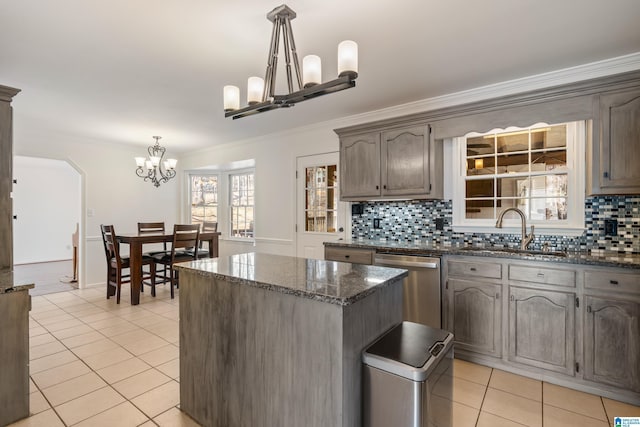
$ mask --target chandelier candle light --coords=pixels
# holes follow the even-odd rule
[[[249,77],[247,87],[247,106],[240,109],[240,87],[229,85],[223,87],[225,117],[236,119],[278,108],[286,108],[308,99],[354,87],[358,72],[358,47],[356,43],[349,40],[341,42],[338,46],[338,78],[322,84],[321,73],[321,58],[315,55],[304,56],[302,71],[300,66],[290,21],[296,17],[296,13],[286,5],[280,5],[267,14],[267,19],[273,23],[273,28],[265,78],[255,77]],[[275,95],[275,87],[279,47],[281,34],[283,38],[286,66],[286,74],[289,92],[285,95]],[[295,73],[295,80],[292,74],[291,63],[292,59]],[[294,91],[294,80],[298,89]]]
[[[146,181],[150,180],[155,187],[159,187],[161,183],[165,183],[176,176],[176,171],[177,159],[170,159],[163,160],[166,149],[159,145],[160,136],[152,136],[156,140],[155,145],[148,147],[149,157],[134,157],[137,165],[136,174]]]

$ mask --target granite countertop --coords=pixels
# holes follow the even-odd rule
[[[0,270],[0,294],[9,293],[9,292],[26,290],[34,288],[35,284],[22,284],[18,285],[14,284],[13,279],[13,274],[12,270],[2,269],[4,270]]]
[[[587,265],[640,269],[640,255],[634,254],[621,254],[616,252],[596,251],[587,252],[575,251],[562,252],[520,251],[516,249],[485,246],[463,246],[435,244],[431,242],[396,242],[362,239],[346,239],[334,241],[324,242],[325,246],[332,246],[357,248],[374,249],[378,252],[389,252],[420,255],[459,255],[478,256],[498,258],[523,259],[533,261],[547,261]]]
[[[191,271],[203,276],[222,279],[232,282],[261,288],[343,306],[349,305],[369,295],[399,279],[407,276],[407,270],[399,269],[293,257],[258,253],[246,253],[223,257],[200,260],[177,264],[177,268],[184,271]]]

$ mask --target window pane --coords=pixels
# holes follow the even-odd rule
[[[528,177],[508,177],[504,178],[498,178],[497,180],[498,190],[497,195],[500,197],[514,197],[524,198],[529,197],[530,193],[530,186]]]
[[[541,198],[539,199],[531,199],[531,219],[538,220],[567,220],[567,198]]]
[[[526,131],[518,132],[514,132],[501,135],[503,136],[498,135],[497,140],[497,152],[502,153],[520,151],[527,151],[529,148],[529,134],[528,130]]]
[[[467,156],[472,156],[492,154],[494,153],[494,140],[493,136],[478,136],[480,137],[467,138]]]
[[[479,180],[470,180],[466,182],[466,198],[485,197],[494,197],[494,179],[481,179]]]
[[[327,165],[328,174],[327,185],[330,187],[337,187],[338,184],[337,179],[337,166],[335,165],[329,165],[328,167]]]
[[[497,173],[524,172],[529,172],[529,156],[527,152],[523,154],[500,155],[497,157],[498,167]]]
[[[205,221],[217,221],[218,197],[218,190],[217,186],[218,180],[218,176],[202,175],[204,176],[195,175],[190,176],[191,206],[191,223],[196,224]]]
[[[327,211],[326,230],[328,232],[336,232],[336,212],[334,211]]]
[[[567,158],[566,150],[557,150],[559,151],[536,152],[532,154],[532,171],[547,171],[556,169],[566,167]]]
[[[532,149],[557,148],[566,146],[566,125],[559,125],[550,127],[538,129],[534,129],[531,131]]]
[[[467,175],[470,176],[474,175],[478,175],[495,174],[495,159],[492,155],[491,157],[475,158],[467,159]]]
[[[494,200],[467,200],[465,203],[466,206],[465,213],[466,218],[473,219],[487,219],[494,218]]]

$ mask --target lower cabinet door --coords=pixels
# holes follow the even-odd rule
[[[456,349],[464,349],[497,357],[501,357],[501,322],[502,312],[500,300],[501,285],[497,284],[485,283],[455,279],[448,279],[450,304],[451,309],[449,323],[454,335]]]
[[[509,286],[509,349],[508,360],[570,375],[575,373],[575,293],[568,293],[524,288]]]
[[[585,299],[584,345],[585,361],[584,379],[613,385],[640,393],[640,303],[592,296],[587,295]]]

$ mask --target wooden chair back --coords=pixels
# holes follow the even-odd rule
[[[208,221],[204,221],[202,224],[202,231],[205,232],[217,232],[218,223],[216,222]]]
[[[101,225],[101,231],[103,239],[104,246],[107,259],[107,264],[110,265],[113,259],[116,263],[117,269],[122,269],[122,260],[120,256],[119,249],[119,244],[115,237],[115,233],[113,225]]]
[[[200,227],[198,224],[185,224],[183,225],[177,224],[174,225],[173,236],[172,255],[174,255],[177,249],[187,249],[196,248],[198,244],[199,239]]]
[[[140,234],[165,232],[165,226],[164,222],[138,222],[138,233]]]

